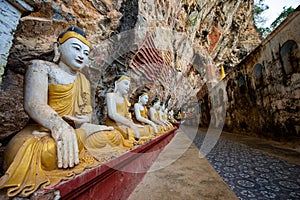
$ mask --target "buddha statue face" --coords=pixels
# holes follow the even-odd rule
[[[123,80],[116,82],[117,91],[118,91],[123,95],[127,95],[130,87],[130,80],[126,79],[123,79]]]
[[[60,62],[61,62],[70,67],[73,71],[77,71],[83,68],[86,64],[88,60],[88,57],[90,50],[89,46],[88,46],[77,38],[71,38],[67,40],[62,44],[61,45],[61,58]]]
[[[142,105],[146,105],[149,99],[148,95],[143,95],[139,97],[139,101]]]
[[[157,110],[161,109],[160,108],[160,102],[158,102],[160,101],[157,102],[152,106]]]

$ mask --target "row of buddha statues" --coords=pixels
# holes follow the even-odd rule
[[[134,105],[134,118],[129,111],[130,104],[127,98],[131,80],[127,73],[121,73],[114,79],[114,91],[106,95],[108,117],[105,125],[91,124],[92,113],[90,83],[80,70],[86,65],[92,47],[83,30],[77,27],[73,26],[59,35],[54,47],[54,57],[53,62],[34,60],[30,62],[25,76],[24,105],[25,110],[34,122],[29,124],[12,138],[6,147],[4,155],[4,174],[0,179],[0,189],[5,190],[8,197],[20,196],[25,197],[34,193],[37,189],[50,187],[77,174],[82,173],[85,169],[94,167],[131,149],[136,145],[142,144],[174,128],[167,116],[166,110],[158,98],[154,98],[148,111],[147,105],[149,96],[145,89],[138,92],[138,101]]]

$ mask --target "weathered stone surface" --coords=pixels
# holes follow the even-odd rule
[[[164,65],[170,67],[171,70],[166,77],[173,74],[171,82],[167,77],[163,82],[163,85],[167,85],[171,90],[171,94],[175,95],[182,102],[192,101],[179,96],[182,95],[191,97],[196,94],[205,82],[210,81],[214,82],[219,76],[219,71],[221,66],[225,66],[226,69],[230,69],[242,59],[252,49],[259,43],[258,34],[253,26],[251,9],[254,2],[229,1],[231,2],[215,1],[153,1],[140,1],[139,6],[139,15],[136,27],[146,28],[150,27],[155,30],[155,37],[153,39],[157,49],[160,51],[164,60]],[[187,84],[180,81],[174,77],[178,77],[181,80],[187,80]],[[144,35],[137,34],[137,37],[144,37]],[[184,92],[182,94],[179,88],[183,88]],[[242,36],[241,32],[248,32]],[[172,80],[175,80],[176,84],[172,84]],[[162,68],[162,76],[165,77]],[[172,91],[173,87],[176,90]],[[199,56],[201,61],[199,63]],[[188,87],[181,87],[184,85]]]
[[[224,65],[227,70],[237,63],[259,43],[259,37],[253,26],[252,16],[251,12],[253,1],[200,1],[174,0],[160,1],[152,0],[148,1],[142,0],[125,1],[97,0],[87,1],[72,0],[56,1],[36,1],[37,10],[21,18],[20,23],[16,31],[13,44],[5,70],[14,72],[17,76],[24,75],[27,62],[33,59],[42,59],[51,61],[53,56],[52,45],[56,40],[58,34],[71,25],[76,25],[84,29],[94,48],[91,57],[91,66],[84,71],[92,81],[92,91],[95,97],[93,101],[95,109],[95,121],[103,122],[105,118],[105,94],[113,89],[113,77],[121,71],[126,71],[139,81],[132,81],[132,93],[144,85],[149,88],[151,94],[158,94],[164,100],[170,98],[169,106],[176,110],[189,103],[197,102],[197,94],[205,82],[209,81],[213,83],[218,79],[220,66]],[[146,74],[151,75],[156,74],[152,70],[156,67],[146,62],[144,72],[141,76],[137,74],[134,65],[130,65],[132,58],[139,53],[147,60],[162,58],[163,63],[159,68],[159,73],[155,82],[151,82],[146,78]],[[147,31],[138,31],[144,28],[153,29],[147,32],[152,35],[153,44],[151,49],[141,50],[142,42],[147,41],[146,36]],[[5,132],[13,132],[17,130],[13,127],[3,123],[3,127],[8,127]],[[10,89],[4,90],[2,96],[10,100]],[[15,119],[14,124],[19,125],[19,121]],[[16,115],[7,118],[17,119]],[[19,86],[17,93],[23,91]],[[14,108],[7,105],[7,110]],[[0,110],[1,115],[6,110]],[[8,85],[8,81],[2,85]]]
[[[1,84],[5,66],[6,66],[9,53],[9,51],[13,43],[12,41],[14,36],[13,34],[15,31],[19,22],[20,17],[23,12],[30,12],[34,10],[34,9],[31,5],[35,6],[34,5],[34,1],[29,0],[31,4],[29,4],[25,1],[18,1],[2,0],[4,1],[0,1],[0,57],[0,84]]]
[[[222,100],[221,95],[214,96],[213,93],[218,90],[218,87],[223,84],[225,88],[223,92],[226,105],[226,116],[224,125],[226,130],[247,134],[261,135],[278,139],[286,139],[292,136],[299,136],[300,112],[300,52],[299,48],[300,40],[299,34],[300,14],[299,6],[291,16],[274,31],[248,56],[229,73],[221,83],[210,92],[208,91],[201,104],[202,112],[201,126],[208,126],[212,119],[217,118],[215,113],[209,111],[213,110],[217,111],[217,109],[212,109],[211,103],[218,99]]]
[[[6,75],[2,78],[4,83],[1,85],[0,94],[0,125],[1,123],[0,130],[0,140],[7,143],[4,139],[22,129],[27,123],[29,119],[28,115],[25,112],[23,106],[23,92],[24,76],[16,74],[10,71],[8,71]]]

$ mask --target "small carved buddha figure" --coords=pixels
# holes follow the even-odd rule
[[[148,118],[148,111],[146,105],[149,99],[148,93],[144,90],[142,90],[138,93],[137,98],[138,96],[138,102],[134,104],[134,108],[135,116],[136,120],[143,125],[148,124],[151,126],[151,130],[150,128],[151,133],[158,133],[158,128],[156,124],[150,120]]]
[[[106,125],[111,126],[120,131],[125,139],[128,139],[136,144],[140,144],[144,143],[147,138],[151,138],[151,134],[148,127],[144,127],[143,125],[135,124],[129,111],[131,105],[127,98],[130,85],[130,77],[125,73],[123,72],[116,76],[114,81],[115,85],[114,92],[110,93],[107,93],[107,106],[108,116],[106,120]]]
[[[158,131],[160,134],[165,132],[167,129],[166,125],[161,121],[159,117],[160,104],[159,97],[158,99],[157,97],[153,99],[151,103],[151,106],[149,110],[150,114],[150,120],[159,125],[158,128],[159,130]]]
[[[81,172],[85,169],[100,164],[101,155],[105,154],[105,158],[112,153],[115,155],[133,147],[132,142],[125,141],[120,132],[113,130],[113,127],[91,124],[92,108],[90,102],[90,83],[80,71],[86,64],[91,47],[91,43],[87,40],[84,32],[80,28],[72,26],[59,36],[54,48],[55,55],[54,59],[58,64],[41,60],[34,60],[29,64],[25,79],[25,89],[24,106],[27,113],[36,123],[29,124],[12,139],[6,147],[4,159],[6,173],[0,178],[0,189],[7,188],[7,195],[10,197],[18,195],[23,197],[31,194],[36,191],[39,187],[49,187],[54,185],[61,181]]]

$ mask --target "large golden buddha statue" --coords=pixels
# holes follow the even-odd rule
[[[59,64],[40,60],[35,60],[31,62],[26,73],[25,82],[25,89],[24,106],[27,113],[35,122],[34,124],[29,124],[11,140],[7,146],[4,158],[6,173],[0,178],[0,189],[6,188],[8,197],[19,195],[20,196],[27,196],[31,194],[40,187],[47,187],[58,183],[59,181],[67,179],[81,172],[85,169],[101,163],[101,161],[117,155],[133,147],[133,143],[124,139],[120,132],[116,131],[113,127],[91,124],[92,108],[90,102],[90,83],[80,71],[86,64],[91,47],[90,43],[86,38],[85,33],[77,27],[71,27],[61,34],[60,34],[54,48],[55,56],[53,60]]]
[[[131,113],[128,111],[131,105],[127,97],[130,86],[131,79],[126,73],[122,72],[116,76],[114,82],[114,92],[110,93],[107,93],[107,107],[108,115],[106,121],[106,125],[113,126],[116,130],[120,131],[125,139],[128,139],[136,144],[141,144],[150,139],[154,137],[151,133],[149,126],[145,126],[134,123]]]

